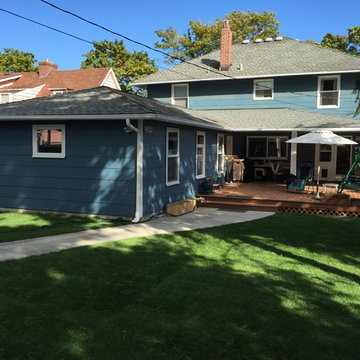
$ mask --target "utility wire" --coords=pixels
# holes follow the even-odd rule
[[[50,26],[31,19],[26,17],[12,12],[2,8],[0,8],[0,11],[4,12],[19,18],[30,22],[38,25],[52,30],[57,32],[71,37],[86,43],[92,44],[92,42],[82,38],[69,33],[55,28]]]
[[[104,26],[89,20],[79,15],[55,5],[48,1],[44,0],[39,0],[42,2],[60,11],[77,18],[85,22],[94,26],[102,29],[112,34],[120,37],[126,40],[146,48],[152,51],[154,51],[178,61],[197,67],[208,72],[212,72],[216,74],[228,78],[235,79],[237,78],[219,71],[212,70],[211,68],[202,66],[189,61],[179,57],[167,53],[161,50],[155,48],[136,40],[117,32],[110,29]]]
[[[93,42],[89,40],[80,37],[64,31],[45,24],[21,15],[15,13],[5,9],[1,8],[0,7],[0,11],[1,11],[27,21],[46,28],[62,34],[73,38],[80,41],[93,45]],[[155,65],[159,68],[173,72],[181,75],[186,76],[186,74],[160,65]],[[154,58],[155,61],[160,62],[162,61],[162,59],[156,58]]]

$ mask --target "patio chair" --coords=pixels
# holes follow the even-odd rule
[[[304,191],[306,185],[310,185],[312,183],[313,179],[313,169],[309,168],[307,172],[307,174],[304,178],[303,175],[304,171],[302,171],[302,168],[299,168],[297,177],[294,176],[290,178],[289,179],[287,183],[287,189],[290,191]]]

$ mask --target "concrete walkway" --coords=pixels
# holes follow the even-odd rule
[[[177,217],[156,217],[147,222],[116,227],[99,229],[67,234],[43,237],[4,243],[0,243],[0,261],[15,259],[44,254],[82,246],[86,246],[104,242],[130,238],[148,236],[173,232],[193,230],[249,221],[262,218],[274,214],[270,212],[244,211],[229,211],[210,208],[199,208],[193,212]]]

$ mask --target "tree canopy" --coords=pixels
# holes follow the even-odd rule
[[[308,40],[305,42],[323,46],[332,49],[359,56],[360,54],[360,26],[355,26],[347,29],[349,35],[335,35],[330,32],[325,34],[320,44],[312,40]]]
[[[33,71],[37,71],[37,67],[33,65],[37,62],[34,54],[10,48],[6,48],[2,50],[4,51],[0,51],[0,73],[6,74],[11,73]]]
[[[81,68],[112,67],[121,87],[122,91],[137,93],[141,93],[141,90],[134,90],[129,84],[133,81],[151,74],[157,71],[157,68],[154,60],[150,59],[147,52],[143,51],[131,53],[126,49],[122,40],[108,41],[110,40],[104,40],[99,42],[93,41],[94,49],[83,55],[87,58],[81,63]]]
[[[181,35],[171,26],[164,30],[157,30],[156,33],[160,40],[154,44],[156,47],[164,50],[170,55],[183,60],[187,60],[201,56],[219,48],[221,31],[224,21],[229,20],[233,36],[233,43],[240,42],[246,39],[273,37],[279,36],[279,23],[275,18],[275,12],[265,11],[262,13],[237,11],[235,10],[223,18],[217,18],[208,25],[199,20],[198,21],[192,20],[189,22],[189,26],[185,34]],[[169,58],[170,63],[175,61],[175,59]]]

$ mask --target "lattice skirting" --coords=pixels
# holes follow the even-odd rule
[[[280,207],[279,206],[278,211],[292,213],[301,213],[317,215],[333,216],[342,217],[360,217],[360,212],[342,210],[330,209],[318,209],[302,208]]]

